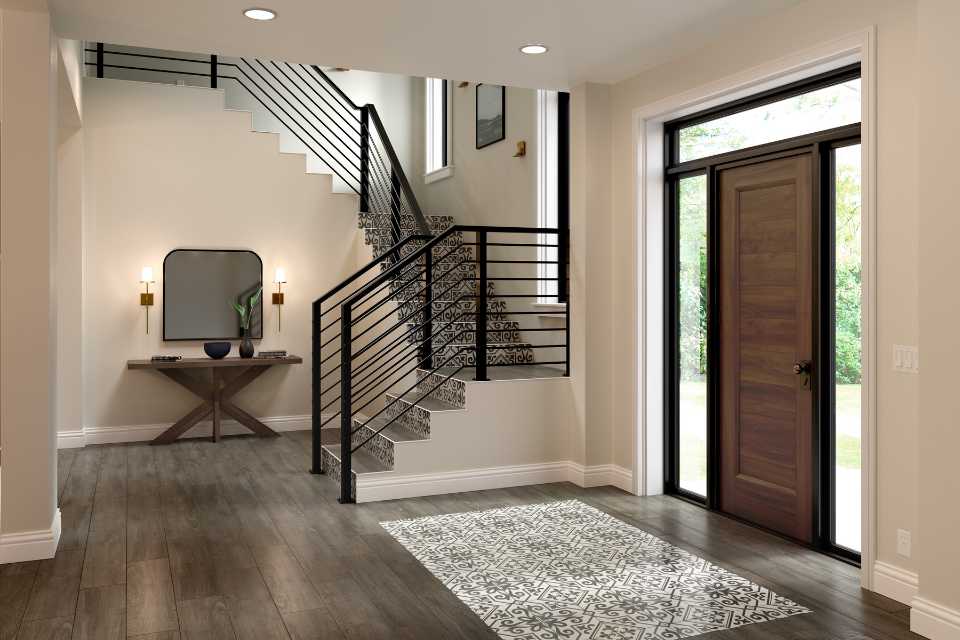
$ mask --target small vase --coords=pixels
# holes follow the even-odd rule
[[[241,358],[248,359],[253,357],[255,352],[253,344],[249,336],[249,330],[245,329],[243,332],[243,336],[239,348],[239,354]]]

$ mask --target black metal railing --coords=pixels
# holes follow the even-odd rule
[[[421,401],[462,372],[478,382],[490,379],[491,368],[503,366],[535,366],[552,369],[551,375],[569,375],[569,304],[563,310],[538,308],[535,304],[566,299],[567,281],[566,234],[559,229],[515,227],[453,226],[435,236],[409,235],[313,304],[313,472],[322,472],[323,428],[338,429],[341,489],[340,502],[353,502],[352,483],[353,455],[368,442],[409,413]],[[386,391],[389,399],[381,403]]]
[[[356,105],[319,66],[245,58],[225,59],[214,54],[204,59],[182,55],[165,55],[108,48],[99,42],[95,48],[86,48],[86,65],[95,69],[96,77],[104,77],[109,69],[115,75],[150,73],[183,78],[216,88],[226,79],[236,83],[338,178],[360,197],[360,211],[388,215],[392,234],[397,241],[412,233],[431,236],[431,231],[376,108],[373,104]],[[413,219],[413,226],[400,224],[405,215]]]

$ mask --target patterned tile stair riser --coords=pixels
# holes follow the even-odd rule
[[[556,502],[380,523],[406,549],[503,639],[520,640],[562,639],[567,640],[673,640],[808,613],[808,609],[577,500]]]
[[[432,373],[425,370],[417,370],[418,387],[424,389],[435,389],[430,396],[455,407],[466,408],[466,383],[461,380],[450,378],[438,373]]]

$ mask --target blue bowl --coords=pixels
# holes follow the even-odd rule
[[[231,351],[231,343],[224,341],[222,342],[210,342],[204,343],[204,351],[211,359],[222,359]]]

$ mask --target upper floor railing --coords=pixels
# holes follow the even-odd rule
[[[360,210],[364,212],[389,214],[395,241],[399,241],[406,233],[400,223],[402,216],[412,217],[416,234],[431,235],[430,229],[376,107],[372,104],[358,105],[318,66],[238,57],[229,62],[214,54],[205,59],[124,50],[98,43],[95,48],[87,48],[86,66],[94,68],[97,77],[104,77],[108,69],[117,73],[146,72],[186,78],[208,80],[210,88],[219,88],[224,80],[233,82],[240,87],[328,168],[339,180],[360,197]]]

